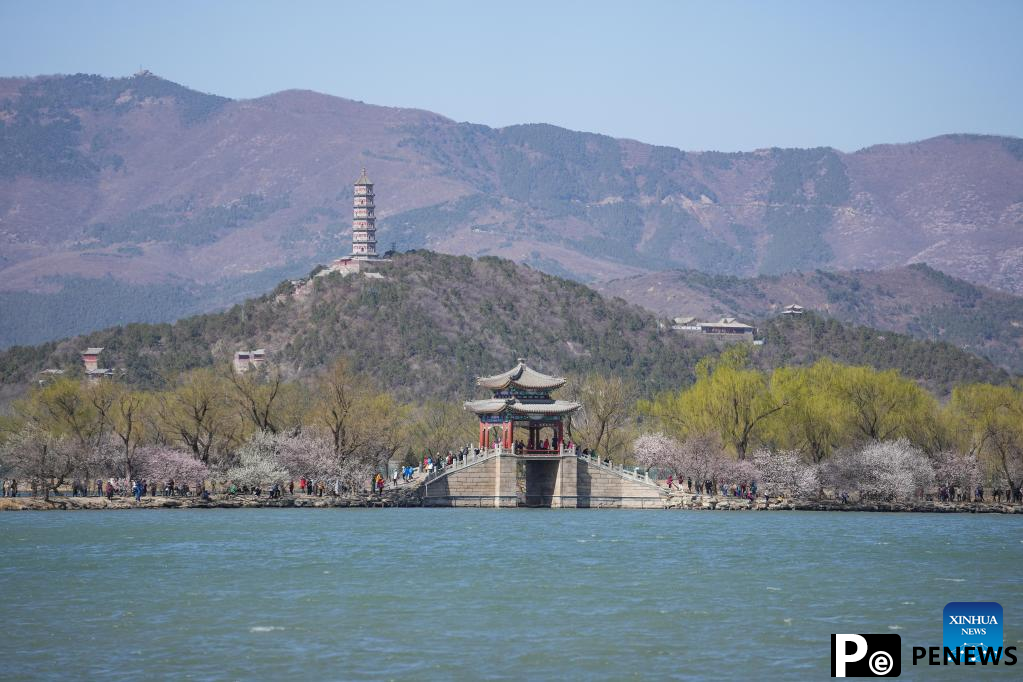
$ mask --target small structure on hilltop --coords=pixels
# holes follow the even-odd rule
[[[681,316],[673,318],[672,330],[683,331],[699,331],[698,322],[697,318],[694,316]]]
[[[696,323],[702,333],[707,334],[750,335],[751,338],[755,332],[755,327],[738,321],[732,317],[725,317],[716,322],[704,322]]]
[[[805,310],[803,307],[797,304],[790,304],[783,309],[781,313],[783,315],[800,315],[804,314]]]
[[[516,366],[502,374],[477,378],[477,385],[492,391],[492,398],[466,402],[463,407],[479,416],[479,446],[484,449],[498,445],[503,448],[513,448],[517,454],[558,456],[564,441],[564,419],[582,407],[579,403],[552,399],[550,393],[566,384],[566,379],[543,374],[531,368],[520,358]],[[516,438],[516,425],[526,438]],[[545,429],[550,429],[550,433],[545,435]]]
[[[113,369],[99,367],[99,357],[104,349],[103,347],[91,347],[81,352],[81,356],[87,380],[92,381],[97,381],[104,378],[112,377],[114,373]]]
[[[241,350],[236,352],[232,364],[234,372],[238,374],[244,373],[252,369],[257,369],[266,363],[266,349],[257,349],[255,350]]]
[[[39,371],[38,376],[37,383],[41,386],[56,380],[65,374],[65,370],[54,368],[49,368]]]
[[[724,317],[716,321],[701,322],[695,316],[681,316],[672,318],[673,323],[671,329],[675,331],[692,332],[697,332],[705,334],[726,335],[740,337],[747,335],[751,339],[756,331],[755,327],[741,322],[733,317]]]
[[[103,347],[91,347],[81,352],[81,356],[85,371],[87,372],[98,369],[99,355],[104,349]]]

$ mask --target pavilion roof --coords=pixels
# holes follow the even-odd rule
[[[481,415],[506,413],[524,415],[564,415],[573,413],[581,407],[580,403],[560,400],[524,403],[515,398],[503,399],[488,399],[465,402],[463,408]]]
[[[482,387],[493,390],[502,390],[512,386],[528,390],[549,390],[559,388],[567,382],[565,378],[547,375],[530,368],[521,357],[517,365],[504,373],[487,377],[481,377],[477,378],[477,384]]]
[[[354,184],[357,185],[371,185],[373,184],[368,177],[365,168],[363,168],[360,176]]]

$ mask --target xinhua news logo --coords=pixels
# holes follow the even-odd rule
[[[831,677],[898,677],[901,672],[901,637],[897,634],[831,634]]]
[[[943,609],[943,646],[947,651],[946,662],[957,647],[964,653],[968,662],[974,662],[989,649],[1001,650],[1003,643],[1003,608],[998,602],[950,602]]]

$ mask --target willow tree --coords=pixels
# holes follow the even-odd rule
[[[274,434],[299,427],[302,416],[307,406],[307,397],[302,385],[296,382],[285,382],[279,367],[253,369],[243,373],[229,372],[228,381],[231,388],[229,395],[235,405],[240,417],[257,430]]]
[[[122,384],[111,381],[101,381],[92,387],[90,392],[92,404],[110,431],[111,439],[116,445],[110,450],[114,463],[123,469],[126,479],[130,482],[140,469],[140,461],[139,449],[147,436],[147,426],[150,422],[149,415],[152,404],[151,397],[145,393],[133,390]]]
[[[339,359],[317,380],[313,393],[313,401],[306,423],[329,435],[334,455],[339,461],[357,459],[378,467],[384,466],[400,447],[408,422],[408,410],[396,402],[391,395],[378,389],[369,378],[353,373],[344,359]]]
[[[428,401],[419,405],[414,412],[409,430],[410,443],[419,459],[424,455],[436,455],[449,450],[457,450],[468,444],[476,443],[478,436],[478,423],[474,415],[458,405],[444,401]]]
[[[229,403],[232,385],[211,369],[200,369],[177,377],[169,390],[158,395],[156,405],[160,427],[171,439],[179,442],[204,464],[209,466],[212,455],[226,449],[236,442],[241,428],[237,415]]]
[[[82,450],[96,447],[102,439],[107,425],[101,412],[96,409],[94,397],[99,388],[95,386],[86,386],[80,382],[65,378],[61,378],[44,386],[33,389],[23,400],[16,402],[15,411],[22,420],[32,423],[50,435],[57,437],[65,436],[72,439]]]
[[[835,394],[835,388],[842,368],[829,360],[822,360],[809,367],[781,367],[772,372],[771,385],[775,403],[787,406],[772,422],[770,431],[778,446],[785,450],[797,450],[815,464],[827,457],[847,440],[852,427],[850,410]]]
[[[639,404],[642,412],[657,421],[668,431],[682,438],[710,433],[718,433],[723,444],[741,460],[745,459],[751,447],[758,443],[766,430],[766,421],[786,407],[786,403],[772,394],[767,377],[761,372],[750,367],[749,348],[744,344],[738,344],[726,350],[717,358],[704,358],[696,367],[697,380],[692,386],[675,395],[665,394],[651,401]]]
[[[961,447],[964,451],[976,456],[990,472],[1001,478],[1015,491],[1023,480],[1023,389],[1011,386],[996,386],[985,384],[972,384],[955,388],[948,407],[953,425]]]
[[[836,398],[844,402],[849,412],[854,435],[861,441],[882,441],[906,437],[916,445],[924,446],[938,417],[937,401],[930,394],[913,381],[900,375],[897,370],[879,371],[870,367],[860,366],[840,366],[834,381],[834,393]]]
[[[629,450],[631,443],[635,436],[633,427],[635,419],[636,388],[633,383],[620,377],[594,374],[574,384],[570,392],[570,398],[582,404],[582,408],[571,417],[568,433],[571,439],[597,452],[601,456],[621,461]]]

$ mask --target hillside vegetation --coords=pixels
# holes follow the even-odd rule
[[[315,279],[297,289],[286,281],[273,292],[222,312],[191,317],[172,324],[133,324],[34,347],[17,347],[0,354],[0,383],[24,385],[45,368],[65,368],[73,375],[80,370],[79,350],[91,346],[105,347],[101,365],[123,369],[126,382],[144,388],[162,387],[173,374],[194,368],[226,365],[237,349],[264,348],[288,376],[301,377],[317,373],[339,357],[347,357],[354,370],[374,378],[383,387],[408,400],[461,399],[475,394],[474,377],[504,371],[520,356],[542,371],[569,375],[612,374],[634,382],[642,395],[691,384],[698,360],[717,353],[720,346],[708,338],[668,331],[653,314],[618,299],[607,299],[584,285],[494,257],[474,259],[420,251],[396,255],[392,262],[375,266],[384,279],[333,274]],[[851,327],[809,316],[799,321],[769,321],[762,327],[768,344],[756,348],[757,362],[765,367],[830,358],[842,362],[898,369],[942,395],[957,381],[1005,382],[1007,374],[989,363],[946,344],[917,341],[901,335]]]
[[[903,333],[922,339],[945,341],[987,359],[1013,372],[1023,374],[1023,298],[990,289],[944,274],[922,263],[888,270],[837,272],[816,271],[746,279],[688,271],[672,271],[632,277],[594,285],[602,294],[619,296],[659,314],[670,317],[692,315],[707,319],[727,315],[760,320],[776,315],[785,305],[796,303],[846,323]]]

